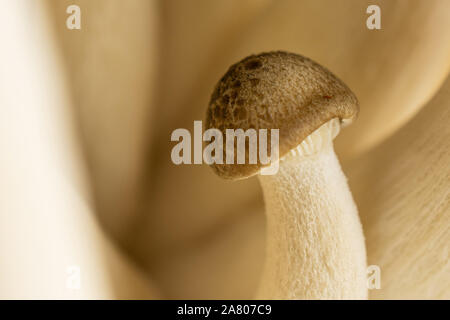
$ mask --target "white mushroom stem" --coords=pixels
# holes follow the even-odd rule
[[[257,297],[264,299],[367,299],[366,270],[366,257],[364,239],[358,213],[344,175],[333,149],[332,141],[339,131],[339,121],[335,119],[325,124],[306,139],[293,151],[281,159],[278,174],[269,176],[259,175],[265,198],[267,221],[267,253],[266,262]]]

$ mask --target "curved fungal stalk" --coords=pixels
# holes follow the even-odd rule
[[[342,124],[349,124],[356,118],[359,108],[357,99],[347,86],[327,70],[311,60],[299,55],[283,52],[272,52],[248,57],[231,67],[215,88],[207,113],[206,128],[217,128],[226,134],[226,129],[279,129],[279,159],[272,157],[270,163],[244,164],[229,163],[211,164],[218,176],[234,180],[246,178],[261,173],[261,169],[278,161],[279,169],[275,175],[259,175],[265,199],[267,220],[267,251],[266,262],[257,297],[267,299],[367,299],[365,244],[362,229],[355,204],[345,178],[333,149],[332,140],[339,132]],[[247,155],[249,150],[249,142],[246,146]]]
[[[335,118],[313,133],[296,148],[280,159],[279,172],[274,175],[259,175],[258,177],[263,189],[266,208],[267,224],[267,259],[258,294],[258,298],[293,299],[367,299],[365,250],[363,234],[356,207],[332,145],[332,140],[339,130],[339,121]]]

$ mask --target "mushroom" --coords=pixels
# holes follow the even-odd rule
[[[339,132],[341,126],[350,123],[356,118],[359,108],[357,99],[346,85],[325,68],[305,57],[295,54],[278,51],[249,56],[231,67],[215,87],[207,112],[205,128],[216,128],[226,135],[226,129],[279,129],[279,157],[271,157],[270,164],[242,164],[212,163],[212,168],[221,177],[233,180],[248,178],[259,173],[266,166],[278,163],[279,171],[273,175],[258,175],[263,190],[267,220],[267,240],[266,259],[257,297],[267,299],[367,299],[365,243],[359,216],[345,177],[333,149],[332,140]]]

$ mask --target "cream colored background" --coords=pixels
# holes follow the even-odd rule
[[[269,50],[288,50],[308,56],[335,72],[357,95],[361,104],[360,119],[337,138],[336,147],[357,203],[364,227],[369,264],[381,265],[383,290],[370,291],[371,298],[450,298],[449,228],[450,90],[448,75],[450,64],[450,1],[376,1],[354,0],[338,1],[200,0],[196,1],[116,0],[19,0],[1,2],[0,104],[0,298],[252,298],[264,259],[264,211],[260,190],[254,179],[232,183],[219,180],[207,166],[174,166],[170,160],[170,132],[179,127],[191,128],[194,120],[202,120],[213,86],[229,65],[249,54]],[[66,264],[79,264],[83,273],[83,289],[74,293],[65,288]],[[372,31],[365,27],[367,5],[377,3],[382,9],[382,30]],[[65,25],[67,5],[77,3],[82,9],[82,30],[68,30]]]

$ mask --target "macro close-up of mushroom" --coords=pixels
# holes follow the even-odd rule
[[[0,3],[0,32],[3,44],[0,59],[0,299],[115,300],[182,300],[192,304],[194,300],[256,300],[263,301],[288,300],[449,300],[450,296],[450,0],[191,0],[7,0]]]
[[[288,299],[367,299],[366,270],[366,258],[364,238],[356,207],[344,176],[332,146],[332,141],[340,131],[341,123],[348,123],[355,119],[359,109],[356,97],[344,84],[328,71],[307,58],[286,52],[272,52],[249,57],[232,66],[218,84],[212,96],[206,122],[206,128],[267,129],[276,128],[280,130],[279,154],[279,172],[272,175],[260,175],[259,180],[263,189],[267,220],[267,253],[265,269],[260,281],[258,296],[265,298]],[[234,164],[214,164],[217,175],[232,179],[247,178],[259,172],[258,165],[249,166]]]

